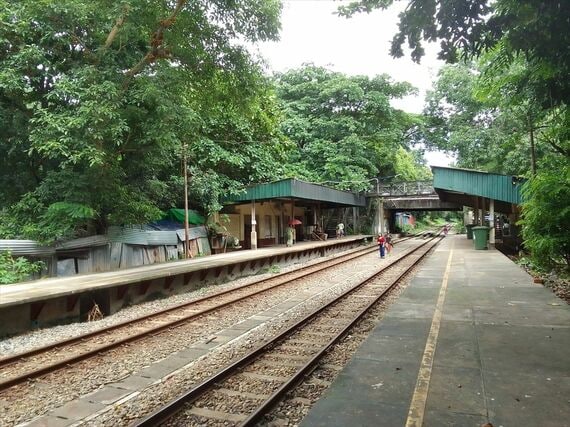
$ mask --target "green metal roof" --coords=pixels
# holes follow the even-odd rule
[[[235,203],[274,199],[286,198],[287,199],[299,199],[329,203],[337,205],[352,206],[365,206],[365,197],[351,192],[342,191],[316,184],[306,182],[294,179],[285,179],[279,181],[251,186],[246,188],[244,193],[234,196],[229,196],[224,199],[224,203]]]
[[[434,181],[434,188],[449,191],[478,196],[514,204],[521,204],[522,200],[521,193],[521,187],[525,180],[519,177],[478,171],[466,169],[432,166]]]

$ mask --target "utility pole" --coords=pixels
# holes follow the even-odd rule
[[[183,146],[183,162],[184,184],[184,216],[185,238],[185,258],[187,259],[192,257],[191,252],[189,246],[189,226],[188,203],[188,185],[187,162],[187,146],[186,142]]]

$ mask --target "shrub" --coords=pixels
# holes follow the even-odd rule
[[[534,262],[540,267],[551,267],[565,262],[567,269],[570,265],[570,232],[569,228],[570,220],[570,168],[566,167],[559,170],[544,170],[528,181],[523,189],[524,198],[522,219],[519,223],[522,227],[525,247],[530,250]]]
[[[30,275],[41,271],[45,265],[42,261],[33,262],[23,257],[14,258],[9,251],[0,252],[0,284],[6,284],[15,283],[27,279]]]

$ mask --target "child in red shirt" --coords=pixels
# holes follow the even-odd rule
[[[377,243],[379,247],[380,258],[384,258],[385,254],[385,247],[386,241],[384,236],[380,234],[379,234],[377,239]]]

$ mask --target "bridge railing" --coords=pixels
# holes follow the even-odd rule
[[[411,196],[432,195],[436,194],[433,185],[433,181],[417,181],[413,182],[402,182],[386,184],[380,184],[378,187],[378,192],[380,196],[390,197],[397,196]],[[373,192],[377,192],[375,188]]]

